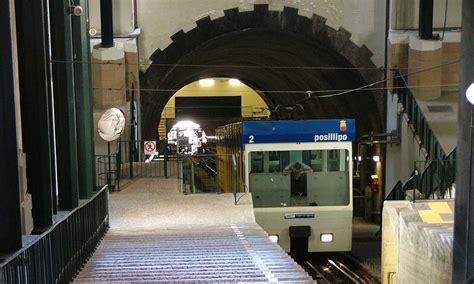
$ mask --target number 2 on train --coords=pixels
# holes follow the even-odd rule
[[[251,135],[249,137],[249,143],[254,143],[254,137],[255,136]]]

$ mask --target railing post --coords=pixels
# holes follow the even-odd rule
[[[133,145],[134,147],[133,143],[134,143],[132,139],[131,141],[129,141],[129,173],[129,179],[132,180],[133,178]]]
[[[196,193],[195,183],[194,168],[194,164],[190,159],[191,165],[191,186],[193,193]]]
[[[107,142],[108,156],[107,154],[108,159],[108,163],[107,178],[107,183],[109,191],[112,190],[111,185],[112,178],[111,177],[111,155],[110,142]]]
[[[167,179],[168,177],[168,142],[165,138],[165,140],[163,140],[164,146],[164,174]]]
[[[236,163],[236,159],[234,154],[232,154],[232,191],[234,195],[235,205],[237,205],[237,177],[236,173],[237,169]]]

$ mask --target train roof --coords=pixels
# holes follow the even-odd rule
[[[242,144],[267,143],[303,142],[343,142],[355,140],[355,120],[351,119],[333,119],[329,120],[280,120],[258,121],[242,121]]]

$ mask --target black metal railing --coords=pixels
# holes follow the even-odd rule
[[[96,167],[96,188],[100,189],[109,184],[110,184],[109,191],[114,191],[116,187],[117,181],[119,178],[119,172],[120,172],[117,168],[118,165],[117,160],[117,153],[113,153],[110,155],[95,155]]]
[[[403,184],[402,191],[403,192],[405,197],[406,197],[407,193],[413,194],[414,195],[410,198],[414,200],[416,199],[417,190],[419,189],[419,180],[420,174],[419,176],[419,171],[415,166],[415,168],[412,172],[408,180]]]
[[[118,170],[119,177],[125,179],[132,179],[138,177],[168,177],[177,175],[176,165],[170,158],[167,140],[156,141],[157,149],[157,154],[152,157],[149,155],[145,155],[143,149],[144,141],[135,140],[137,141],[120,141],[117,154]]]
[[[192,193],[206,193],[213,192],[215,193],[222,192],[222,188],[219,186],[218,177],[218,173],[216,168],[218,155],[214,154],[201,154],[197,155],[178,155],[177,157],[178,185],[179,191],[185,194]]]
[[[385,199],[386,200],[404,200],[405,198],[405,194],[403,190],[403,185],[401,181],[398,181],[391,191],[390,192]]]
[[[408,181],[404,183],[401,191],[405,195],[410,191],[413,195],[411,199],[416,200],[418,194],[422,199],[435,198],[444,198],[455,182],[456,168],[456,148],[447,156],[429,125],[415,98],[409,88],[406,79],[399,70],[395,70],[394,83],[395,91],[399,101],[403,106],[404,113],[406,113],[415,133],[419,138],[421,143],[420,147],[424,148],[427,154],[426,161],[415,162],[416,177],[412,175]]]
[[[420,139],[421,145],[426,151],[429,160],[440,160],[445,159],[446,155],[428,123],[415,98],[409,88],[406,80],[399,70],[395,70],[394,83],[394,91],[397,95],[399,102],[403,105],[404,111],[408,115],[409,122]]]
[[[437,160],[419,161],[415,162],[415,168],[407,182],[403,183],[399,181],[390,192],[384,200],[403,200],[408,199],[412,201],[430,199],[442,199],[451,197],[451,190],[456,179],[456,152],[454,149],[444,160]]]
[[[105,186],[86,202],[67,214],[62,221],[55,224],[48,230],[38,237],[35,241],[8,257],[0,261],[0,283],[69,283],[93,253],[109,227],[108,208],[108,191]]]
[[[454,149],[445,159],[441,160],[415,162],[417,168],[425,167],[424,171],[419,180],[418,189],[425,198],[434,199],[441,199],[447,196],[455,182],[456,168],[456,153]]]

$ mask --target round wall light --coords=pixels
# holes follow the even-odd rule
[[[472,84],[467,88],[466,92],[466,96],[467,100],[472,104],[470,105],[474,105],[474,83],[470,83]]]

